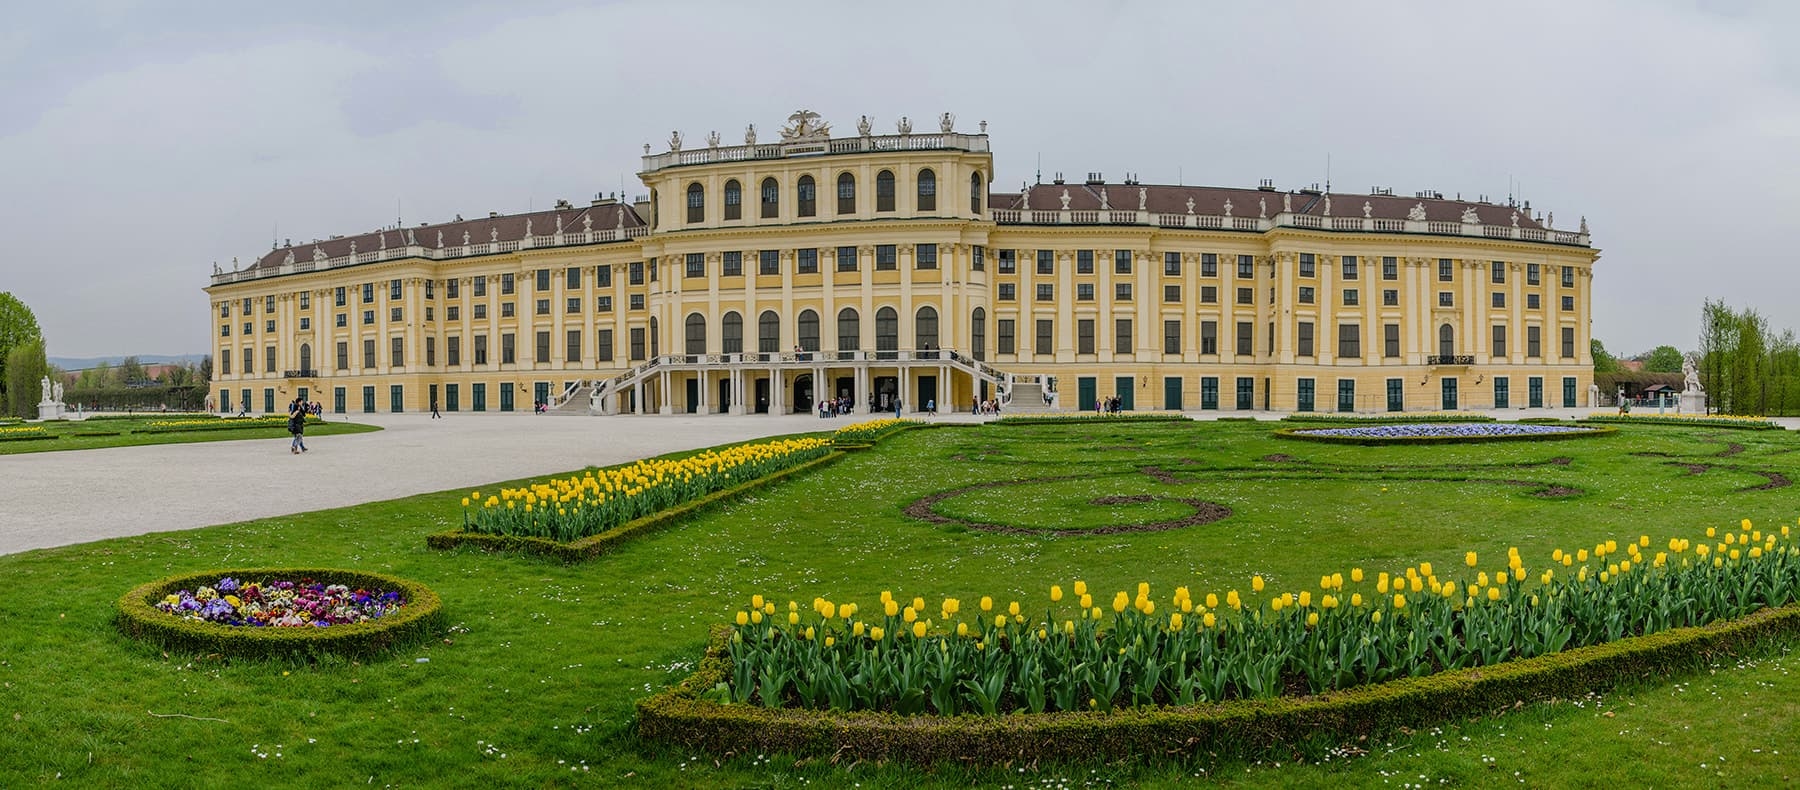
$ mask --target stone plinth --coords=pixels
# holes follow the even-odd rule
[[[57,402],[43,402],[38,405],[39,420],[61,420],[66,419],[66,414],[64,404]]]
[[[1707,399],[1704,392],[1686,391],[1680,394],[1680,409],[1681,413],[1704,414],[1707,408]]]

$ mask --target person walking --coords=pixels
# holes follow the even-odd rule
[[[435,396],[430,401],[431,415],[430,415],[432,419],[441,419],[442,417],[439,408],[438,401]]]
[[[299,454],[307,451],[304,441],[304,432],[305,422],[309,409],[298,396],[297,396],[289,408],[288,430],[293,437],[290,447],[291,454]]]

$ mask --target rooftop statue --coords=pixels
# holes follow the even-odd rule
[[[872,132],[872,122],[868,115],[861,115],[857,124],[857,129],[860,136],[865,137],[871,136]]]
[[[1061,193],[1060,197],[1061,209],[1065,211],[1069,209],[1071,201],[1071,196],[1068,190],[1065,188]]]
[[[783,142],[829,139],[830,131],[829,124],[822,122],[819,113],[800,108],[788,117],[790,125],[782,129],[781,133]]]
[[[954,125],[955,117],[951,112],[944,112],[940,117],[940,129],[944,134],[952,133]]]
[[[1364,218],[1366,219],[1371,217],[1372,213],[1372,205],[1369,201],[1365,201],[1362,208]]]
[[[757,138],[755,123],[752,123],[747,125],[744,137],[744,141],[746,145],[755,145]]]
[[[1143,211],[1147,210],[1147,188],[1141,186],[1138,191],[1138,210]]]
[[[1425,221],[1427,216],[1425,208],[1422,202],[1418,202],[1408,211],[1408,219],[1412,221]]]
[[[1228,197],[1223,206],[1224,216],[1229,219],[1232,215],[1233,205],[1231,201]]]
[[[1482,224],[1477,211],[1473,206],[1467,206],[1462,213],[1461,221],[1465,224]]]

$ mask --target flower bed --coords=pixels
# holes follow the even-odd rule
[[[1783,430],[1784,426],[1759,416],[1677,414],[1663,414],[1623,415],[1608,413],[1593,413],[1580,420],[1584,422],[1663,425],[1683,425],[1715,427],[1748,430]]]
[[[1431,413],[1402,413],[1367,415],[1336,413],[1302,413],[1290,414],[1282,418],[1282,422],[1377,424],[1400,423],[1475,423],[1496,422],[1493,417],[1478,414],[1455,412],[1435,412]]]
[[[141,434],[246,429],[286,428],[288,417],[279,415],[250,418],[208,418],[152,421],[141,427],[136,428],[131,432]],[[321,418],[308,415],[306,421],[308,425],[315,425],[322,422]]]
[[[883,438],[901,431],[922,426],[926,424],[916,420],[883,418],[850,425],[835,431],[832,438],[834,446],[842,447],[851,446],[869,446]]]
[[[1590,427],[1570,425],[1532,424],[1491,422],[1481,423],[1456,422],[1452,423],[1404,423],[1332,428],[1285,428],[1274,432],[1277,437],[1314,441],[1367,445],[1403,444],[1433,444],[1520,440],[1542,441],[1581,438],[1610,434],[1616,430],[1608,427]]]
[[[118,600],[119,625],[126,634],[172,649],[246,657],[304,657],[375,654],[431,635],[441,624],[440,601],[434,592],[415,582],[380,574],[334,569],[260,569],[210,571],[170,577],[134,588]]]
[[[1063,590],[1052,586],[1044,616],[984,598],[966,618],[957,599],[944,599],[931,620],[922,599],[905,602],[884,593],[878,609],[864,618],[858,605],[814,599],[810,612],[757,597],[716,640],[709,658],[690,682],[639,704],[640,734],[717,751],[757,749],[910,760],[1091,758],[1096,747],[1109,757],[1133,753],[1199,752],[1302,739],[1324,722],[1346,737],[1542,696],[1572,696],[1627,676],[1677,668],[1706,649],[1800,629],[1800,553],[1788,539],[1789,528],[1765,534],[1745,522],[1739,531],[1709,531],[1707,540],[1672,539],[1652,555],[1650,538],[1552,553],[1548,570],[1528,569],[1515,549],[1490,578],[1472,551],[1461,579],[1439,579],[1428,562],[1389,574],[1324,575],[1316,590],[1263,594],[1263,579],[1253,578],[1251,597],[1234,590],[1197,598],[1179,587],[1161,615],[1146,583],[1133,596],[1119,590],[1106,613],[1077,581],[1078,610],[1058,613]]]
[[[1082,412],[1075,414],[1061,414],[1039,415],[1005,416],[985,424],[1000,426],[1023,426],[1057,424],[1112,422],[1182,422],[1190,419],[1179,412],[1138,412],[1113,414],[1092,412]]]

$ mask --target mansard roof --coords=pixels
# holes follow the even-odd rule
[[[564,232],[575,233],[583,231],[585,219],[594,231],[623,228],[637,228],[647,224],[628,203],[608,203],[583,207],[558,208],[512,215],[502,215],[381,230],[275,248],[263,256],[248,269],[279,269],[291,252],[297,261],[315,259],[315,249],[320,250],[327,259],[350,255],[353,243],[358,254],[414,245],[432,248],[461,246],[466,233],[471,243],[480,244],[495,238],[504,241],[516,241],[525,237],[528,221],[533,236],[548,236],[557,232],[559,217]]]
[[[1284,195],[1292,204],[1291,214],[1323,216],[1328,195],[1332,217],[1363,217],[1366,202],[1370,218],[1407,220],[1415,206],[1423,206],[1426,221],[1461,222],[1466,209],[1473,208],[1482,225],[1511,226],[1516,212],[1518,228],[1539,229],[1545,228],[1522,207],[1437,197],[1413,197],[1379,194],[1288,192],[1241,188],[1128,184],[1050,183],[1029,186],[1029,209],[1039,211],[1062,210],[1061,195],[1069,194],[1068,211],[1102,211],[1102,191],[1109,210],[1126,211],[1138,209],[1140,189],[1144,191],[1144,209],[1152,213],[1177,214],[1224,215],[1227,199],[1232,203],[1232,217],[1272,217],[1284,211]],[[1026,209],[1022,193],[990,193],[989,204],[994,209]],[[1186,201],[1194,200],[1191,213]]]

